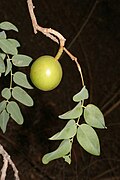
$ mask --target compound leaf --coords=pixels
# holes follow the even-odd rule
[[[3,132],[4,133],[5,133],[7,124],[9,119],[9,112],[8,114],[6,110],[3,110],[1,114],[0,115],[0,126]]]
[[[4,88],[1,93],[2,97],[6,98],[8,101],[11,97],[11,92],[9,88]]]
[[[88,124],[93,127],[100,128],[106,128],[103,114],[102,113],[98,107],[92,104],[89,104],[85,107],[84,112],[84,118],[87,124]]]
[[[14,65],[18,67],[22,67],[29,66],[30,62],[31,64],[32,58],[26,55],[18,54],[16,56],[15,54],[12,58],[12,61]]]
[[[86,124],[83,124],[79,126],[77,132],[77,140],[82,147],[88,152],[94,155],[99,156],[100,154],[100,145],[98,137],[94,129],[90,126]]]
[[[53,140],[57,140],[68,139],[74,136],[75,136],[77,130],[77,126],[74,120],[70,120],[62,130],[54,135],[50,138],[48,139]]]
[[[11,115],[12,119],[16,121],[19,125],[23,124],[23,120],[24,122],[22,114],[19,107],[17,103],[13,101],[12,101],[8,103],[7,108],[8,113]]]
[[[21,88],[17,86],[15,87],[14,87],[12,91],[12,95],[14,98],[15,99],[23,104],[27,106],[33,106],[33,102],[32,98],[28,95],[28,93]]]
[[[80,92],[73,96],[73,101],[78,102],[82,101],[83,100],[88,99],[89,96],[88,91],[85,86],[81,89],[81,91]]]
[[[18,30],[16,26],[11,23],[7,21],[3,21],[5,22],[0,23],[0,29],[7,30],[13,30],[17,32],[18,32]]]
[[[25,74],[21,72],[16,72],[13,76],[13,81],[17,84],[21,86],[29,89],[33,89],[33,88],[29,83],[27,79],[27,78],[26,74]]]
[[[71,150],[71,143],[69,139],[65,140],[63,140],[59,146],[55,151],[45,154],[42,159],[43,164],[47,164],[51,161],[62,157],[69,153]]]
[[[73,109],[59,116],[60,119],[74,119],[80,117],[82,115],[83,109],[81,105],[81,103],[78,103]]]

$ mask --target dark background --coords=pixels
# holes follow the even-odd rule
[[[22,126],[17,125],[13,120],[10,120],[5,135],[0,131],[0,142],[11,156],[18,169],[21,180],[106,180],[120,180],[120,174],[120,105],[120,50],[120,0],[99,0],[88,22],[81,32],[81,29],[96,1],[94,0],[48,0],[34,0],[33,2],[36,7],[35,12],[39,24],[44,27],[50,27],[58,31],[67,39],[66,46],[78,59],[83,71],[85,83],[89,91],[90,95],[89,101],[86,103],[92,103],[96,105],[101,109],[105,116],[106,125],[109,129],[105,130],[97,130],[100,139],[101,147],[101,157],[95,157],[87,153],[79,146],[77,142],[74,142],[72,154],[72,163],[70,166],[61,159],[52,162],[47,165],[43,165],[41,161],[42,156],[46,153],[52,151],[57,148],[58,142],[49,141],[48,138],[63,128],[66,122],[58,119],[58,116],[64,112],[71,109],[75,105],[72,101],[72,96],[80,90],[82,86],[79,74],[75,63],[64,53],[60,61],[63,68],[64,74],[62,82],[55,90],[48,92],[43,92],[37,89],[36,88],[28,92],[33,98],[35,103],[33,107],[29,108],[21,105],[21,109],[23,113],[25,121]],[[32,57],[34,60],[43,54],[55,55],[59,46],[39,32],[37,35],[34,34],[27,6],[27,0],[0,0],[0,22],[5,21],[10,21],[18,27],[20,33],[18,33],[12,31],[8,33],[9,37],[16,38],[21,44],[21,48],[19,49],[19,53],[26,54]],[[0,80],[0,90],[3,87],[8,85],[9,81],[2,78]],[[7,178],[9,180],[13,180],[13,172],[9,167]],[[29,72],[30,68],[23,68],[19,70],[27,73],[29,78]],[[1,159],[1,168],[2,166],[2,157]]]

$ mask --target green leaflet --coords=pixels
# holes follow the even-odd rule
[[[18,32],[18,30],[16,26],[11,23],[7,21],[3,21],[5,22],[0,23],[0,29],[7,30],[13,30],[17,32]]]
[[[12,119],[14,119],[19,125],[23,124],[23,120],[24,122],[22,114],[19,107],[17,103],[13,101],[12,101],[8,103],[7,108],[8,113],[11,115]]]
[[[2,97],[6,98],[8,101],[11,97],[11,92],[9,88],[4,88],[1,93]]]
[[[12,69],[12,64],[8,58],[7,60],[7,65],[5,73],[5,76],[9,74]]]
[[[12,44],[14,43],[12,43],[7,39],[0,39],[0,47],[2,50],[3,51],[7,54],[9,54],[14,55],[18,53],[17,48]]]
[[[3,32],[0,32],[0,39],[3,38],[5,39],[7,37],[5,31],[1,31]]]
[[[9,115],[6,110],[5,111],[4,109],[0,115],[0,126],[3,132],[4,133],[5,133],[7,124],[9,119]]]
[[[88,152],[94,155],[99,156],[100,154],[100,145],[98,137],[94,129],[90,126],[86,124],[83,124],[79,126],[77,132],[77,139],[80,145]]]
[[[6,54],[1,51],[0,52],[0,59],[1,57],[3,61],[4,60],[6,56]]]
[[[71,158],[69,154],[64,156],[63,157],[66,163],[67,162],[69,164],[71,164]]]
[[[4,99],[1,103],[0,101],[0,113],[5,109],[6,105],[6,101]]]
[[[77,130],[77,126],[74,120],[70,120],[62,130],[54,135],[50,138],[48,139],[53,140],[57,140],[68,139],[75,136]]]
[[[87,124],[88,124],[93,127],[100,128],[106,128],[103,114],[102,113],[98,107],[92,104],[89,104],[85,107],[84,112],[84,118]]]
[[[9,39],[11,38],[7,39],[13,44],[13,46],[17,47],[15,48],[20,47],[20,43],[15,39]]]
[[[13,76],[13,81],[17,84],[21,86],[29,89],[33,89],[33,88],[29,83],[27,79],[27,78],[26,74],[25,74],[21,72],[16,72]]]
[[[0,73],[4,73],[5,71],[5,65],[3,60],[1,56],[0,59]]]
[[[59,115],[59,118],[62,119],[74,119],[78,118],[82,115],[83,109],[81,105],[81,103],[78,103],[73,109],[61,115]]]
[[[73,101],[78,102],[82,101],[86,99],[88,99],[89,96],[88,91],[85,86],[81,89],[81,91],[80,92],[73,96]]]
[[[33,102],[32,98],[28,95],[28,93],[21,88],[17,86],[13,88],[12,91],[12,95],[14,98],[15,99],[23,104],[27,106],[33,106]]]
[[[18,67],[22,67],[29,66],[30,62],[31,64],[32,58],[26,55],[18,54],[16,56],[15,54],[12,58],[12,61],[14,65]]]
[[[55,159],[61,158],[62,157],[68,154],[71,150],[71,143],[69,139],[65,140],[64,139],[56,150],[50,153],[45,154],[42,159],[43,164],[47,164],[51,161]]]

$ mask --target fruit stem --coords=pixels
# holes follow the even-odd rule
[[[63,46],[60,46],[58,51],[55,57],[55,60],[59,60],[59,59],[61,56],[63,52],[64,48]]]

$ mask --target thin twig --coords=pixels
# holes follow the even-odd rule
[[[113,167],[111,168],[110,168],[107,170],[99,174],[95,177],[93,177],[93,180],[97,180],[101,178],[102,180],[103,176],[105,176],[107,174],[111,173],[109,172],[113,172],[117,169],[119,168],[117,167]]]
[[[79,36],[82,32],[85,27],[89,21],[94,11],[95,10],[97,5],[99,1],[97,0],[96,0],[93,6],[92,7],[92,8],[89,13],[86,19],[80,28],[78,32],[71,42],[67,48],[68,49],[72,48],[71,47]]]
[[[60,42],[60,46],[57,54],[55,58],[59,59],[62,54],[63,50],[67,53],[70,58],[75,61],[76,64],[81,77],[83,87],[85,83],[84,82],[82,71],[81,67],[77,60],[77,58],[70,53],[64,46],[65,46],[65,43],[66,39],[57,31],[53,29],[49,28],[44,28],[39,25],[38,24],[35,16],[34,11],[35,6],[33,5],[32,0],[27,0],[28,7],[30,15],[31,18],[34,31],[35,35],[37,32],[38,31],[42,32],[45,35],[51,39],[55,42],[59,44]]]
[[[32,22],[33,27],[35,35],[37,32],[38,31],[39,31],[43,33],[45,35],[50,38],[54,41],[58,43],[59,43],[60,40],[60,46],[64,46],[65,42],[65,38],[57,31],[51,28],[44,28],[38,25],[37,20],[35,16],[34,11],[35,6],[33,5],[32,0],[27,0],[28,6],[29,11]],[[58,40],[59,38],[59,42]]]
[[[18,175],[18,171],[15,165],[11,159],[9,155],[4,149],[2,145],[0,145],[0,153],[3,157],[3,166],[1,170],[1,180],[5,180],[6,176],[6,172],[8,167],[8,163],[11,165],[14,172],[14,174],[15,180],[20,180],[19,176]]]
[[[80,73],[82,83],[83,87],[85,85],[82,71],[80,64],[79,62],[78,64],[77,58],[74,56],[64,47],[64,50],[69,56],[74,62],[75,60],[75,62],[77,66],[78,70]]]
[[[115,109],[119,106],[120,106],[120,100],[117,101],[117,102],[113,104],[114,105],[110,107],[104,114],[104,116],[107,116],[109,114]]]
[[[112,95],[111,96],[113,97],[108,98],[110,99],[106,101],[108,102],[104,103],[104,104],[101,109],[102,111],[108,107],[106,106],[108,106],[114,101],[115,101],[116,98],[119,94],[120,96],[120,89],[117,90],[119,91],[117,91]]]
[[[3,155],[3,166],[1,170],[1,180],[5,180],[6,176],[6,174],[8,166],[8,161]]]

